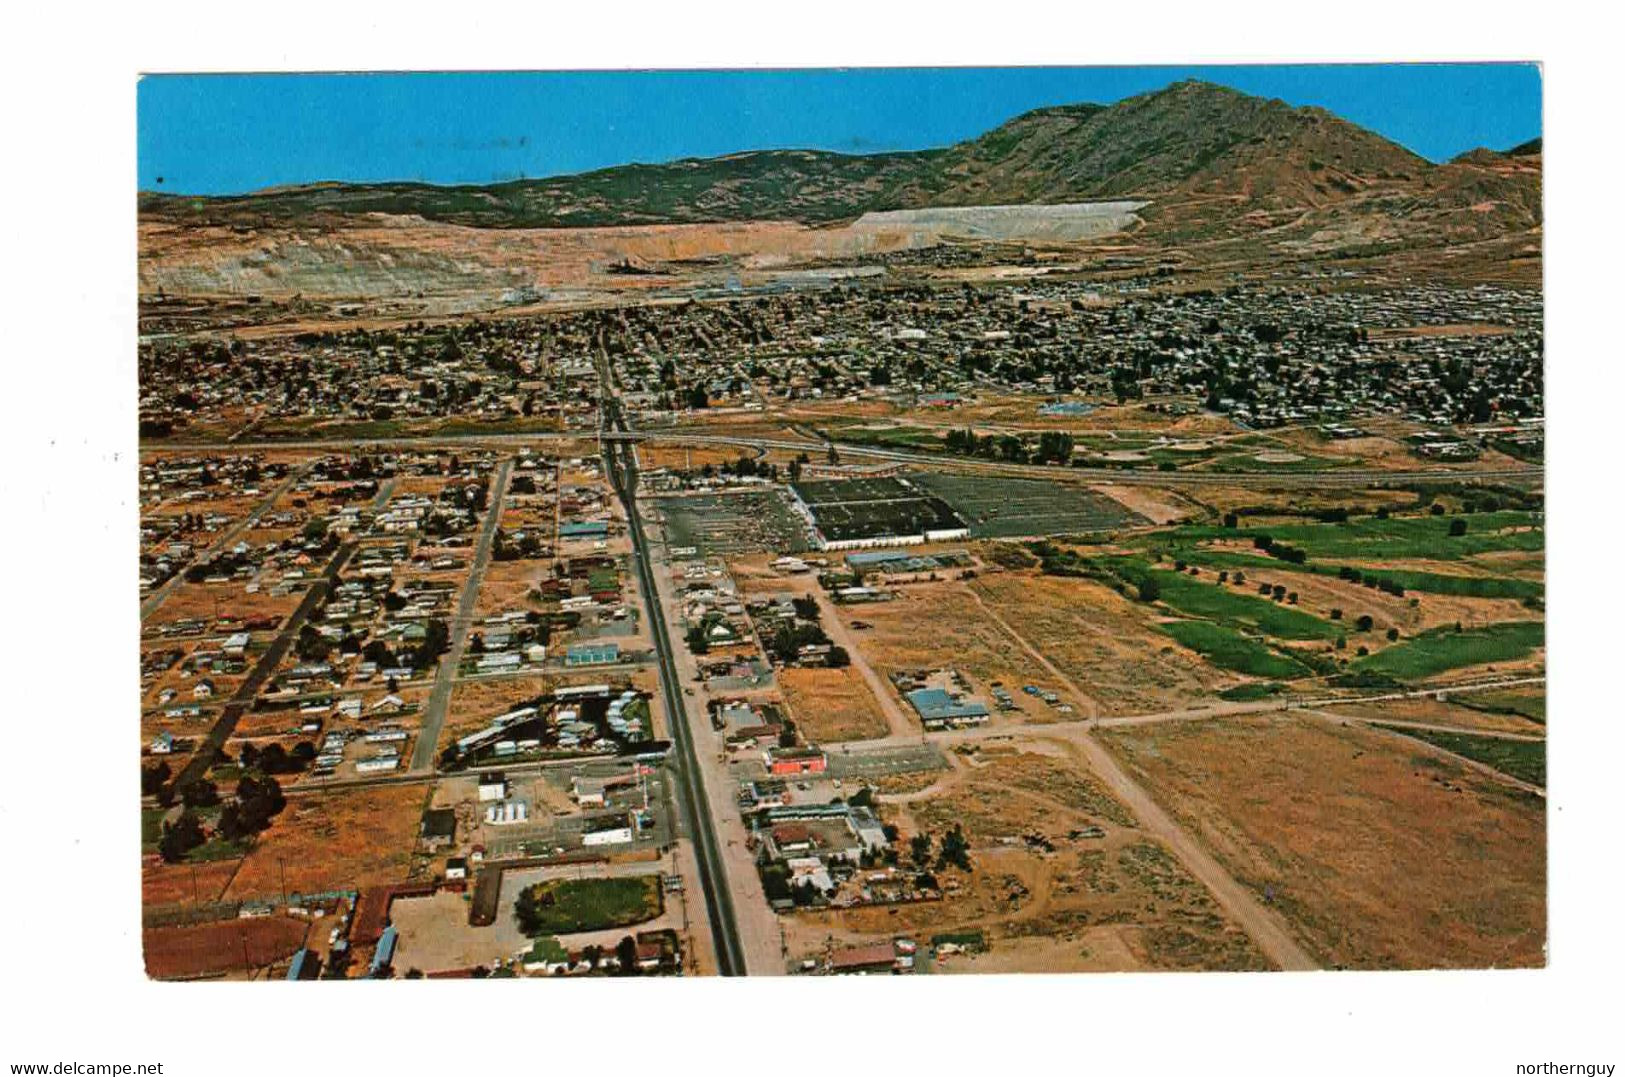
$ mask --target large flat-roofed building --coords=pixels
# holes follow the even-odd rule
[[[633,840],[634,832],[633,824],[629,813],[619,812],[589,820],[582,831],[582,844],[590,847],[628,843]]]
[[[775,747],[764,753],[764,760],[771,774],[780,776],[787,775],[800,775],[822,773],[827,769],[827,757],[821,749],[813,746],[787,748]]]
[[[988,720],[990,711],[980,701],[955,698],[942,688],[920,688],[907,693],[907,699],[920,715],[924,727],[929,730],[982,724]]]
[[[566,666],[581,666],[613,664],[620,660],[619,643],[612,641],[573,644],[566,651]]]
[[[790,485],[793,507],[806,518],[813,531],[819,550],[844,550],[962,540],[969,536],[969,526],[946,502],[900,477],[876,477],[795,482]]]

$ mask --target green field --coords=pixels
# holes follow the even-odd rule
[[[1384,729],[1423,741],[1450,752],[1486,765],[1520,780],[1545,787],[1546,746],[1544,741],[1515,740],[1471,734],[1386,725],[1379,725]]]
[[[1485,713],[1521,716],[1531,721],[1544,724],[1546,719],[1546,698],[1543,690],[1519,691],[1514,689],[1503,692],[1490,692],[1453,695],[1449,698],[1454,704]]]
[[[941,431],[935,428],[901,425],[897,426],[875,427],[855,425],[838,425],[826,430],[837,440],[844,443],[902,450],[940,452],[944,451],[944,439]]]
[[[145,849],[155,849],[162,836],[162,823],[169,810],[165,807],[142,808],[141,817],[141,826],[142,844]]]
[[[1231,702],[1256,701],[1278,695],[1284,690],[1285,686],[1271,682],[1248,682],[1225,689],[1219,693],[1220,698]]]
[[[1504,598],[1519,599],[1544,597],[1545,589],[1543,582],[1500,576],[1473,576],[1400,569],[1361,569],[1363,579],[1390,581],[1406,591],[1462,597]],[[1211,550],[1198,547],[1180,547],[1174,552],[1178,557],[1192,564],[1210,567],[1248,571],[1282,571],[1336,577],[1343,564],[1312,561],[1301,565],[1266,556],[1223,550]]]
[[[1249,625],[1277,639],[1300,640],[1334,639],[1344,632],[1338,626],[1295,608],[1238,588],[1203,582],[1184,574],[1168,570],[1150,569],[1148,573],[1160,587],[1160,600],[1169,606],[1185,614]]]
[[[1206,470],[1229,473],[1295,473],[1325,471],[1350,465],[1351,461],[1344,458],[1312,455],[1294,451],[1293,455],[1301,457],[1297,460],[1272,462],[1259,459],[1256,452],[1230,454],[1215,458]]]
[[[1245,637],[1232,628],[1204,621],[1180,621],[1158,626],[1166,633],[1185,646],[1199,653],[1215,666],[1249,675],[1277,679],[1288,679],[1305,675],[1310,672],[1306,666],[1292,658],[1276,653],[1258,641]]]
[[[186,857],[187,861],[196,862],[236,859],[244,856],[254,843],[251,837],[235,841],[228,841],[220,836],[215,836],[189,852]]]
[[[1543,514],[1514,510],[1463,515],[1468,533],[1452,538],[1448,533],[1453,515],[1382,518],[1364,517],[1341,523],[1292,524],[1234,528],[1199,526],[1178,528],[1169,535],[1175,543],[1222,539],[1250,538],[1267,534],[1276,541],[1301,548],[1312,558],[1341,558],[1376,561],[1409,558],[1454,560],[1480,553],[1509,550],[1535,552],[1544,550]]]
[[[1356,661],[1352,668],[1383,674],[1405,680],[1416,680],[1455,668],[1518,659],[1544,644],[1544,622],[1517,620],[1459,632],[1448,626],[1431,630]]]
[[[642,922],[660,915],[663,905],[659,876],[649,875],[621,878],[551,880],[524,888],[515,904],[515,912],[522,930],[530,936],[563,934],[625,926]]]

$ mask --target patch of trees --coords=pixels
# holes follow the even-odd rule
[[[171,769],[166,761],[161,761],[152,767],[143,767],[141,771],[141,792],[143,796],[149,796],[162,797],[164,788],[171,775]]]
[[[279,783],[271,776],[244,775],[239,781],[236,791],[236,798],[222,809],[217,828],[221,836],[227,841],[236,842],[249,838],[268,827],[272,819],[284,809],[286,800]]]
[[[292,774],[301,772],[313,762],[316,753],[314,745],[307,741],[300,741],[290,750],[284,749],[281,744],[273,743],[261,750],[251,743],[245,744],[239,755],[239,765],[246,771],[256,771],[263,775]]]
[[[440,656],[449,650],[450,644],[449,628],[443,618],[432,618],[425,624],[425,636],[423,642],[415,648],[402,650],[398,656],[400,661],[416,670],[421,671],[433,666]]]
[[[829,638],[820,625],[815,623],[797,622],[781,625],[773,634],[768,645],[769,652],[781,662],[787,664],[794,661],[802,647],[829,644]]]
[[[498,561],[507,561],[523,559],[535,559],[545,555],[546,550],[539,535],[534,532],[526,532],[516,540],[510,540],[504,531],[498,530],[493,540],[492,559]]]
[[[221,803],[218,790],[214,783],[205,778],[198,777],[190,779],[179,786],[176,791],[178,798],[187,809],[194,809],[211,807]]]
[[[1351,566],[1340,566],[1338,573],[1340,579],[1356,583],[1363,583],[1366,587],[1379,590],[1397,597],[1405,597],[1405,588],[1391,579],[1366,573]]]
[[[307,663],[319,663],[325,661],[332,648],[331,643],[313,626],[307,623],[301,627],[295,642],[295,652],[301,661]]]
[[[204,844],[207,839],[200,821],[191,810],[184,810],[174,823],[164,822],[157,850],[164,861],[173,863],[184,860],[192,850]]]
[[[1254,547],[1272,557],[1295,564],[1304,564],[1308,559],[1305,551],[1299,548],[1289,546],[1284,543],[1276,543],[1269,534],[1259,534],[1254,537]]]

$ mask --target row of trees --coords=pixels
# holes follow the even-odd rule
[[[944,439],[944,448],[952,454],[1002,460],[1017,463],[1054,464],[1067,465],[1071,460],[1076,445],[1072,434],[1060,431],[1044,431],[1031,446],[1026,438],[1012,434],[993,434],[978,436],[972,429],[967,428],[962,430],[950,430]]]

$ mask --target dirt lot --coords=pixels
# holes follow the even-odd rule
[[[554,683],[545,677],[504,677],[482,681],[459,681],[454,684],[437,751],[459,738],[485,726],[493,718],[524,704],[549,691]]]
[[[1102,739],[1239,880],[1281,911],[1309,948],[1326,964],[1352,968],[1523,967],[1542,965],[1545,936],[1545,802],[1376,732],[1313,718],[1280,716],[1165,724],[1110,731]]]
[[[976,691],[986,693],[989,684],[1001,682],[1012,689],[1024,708],[1015,714],[1029,721],[1044,721],[1062,717],[1059,711],[1031,700],[1019,691],[1020,686],[1029,684],[1058,693],[1061,701],[1079,709],[1078,717],[1092,713],[1093,701],[1077,698],[1001,627],[988,618],[975,593],[958,581],[906,586],[895,601],[840,607],[840,616],[870,664],[883,678],[898,670],[955,667],[972,677]],[[852,621],[861,620],[872,627],[851,631]],[[983,702],[994,705],[990,694]]]
[[[141,874],[143,906],[155,906],[206,903],[219,900],[240,864],[238,860],[221,860],[192,864],[170,864],[157,861],[144,861]]]
[[[274,617],[280,622],[294,611],[303,597],[303,587],[287,595],[274,596],[267,590],[248,594],[242,581],[231,581],[213,584],[181,582],[142,628],[146,631],[181,620],[196,619],[211,621],[218,616],[242,618]]]
[[[883,798],[882,815],[902,828],[904,839],[923,830],[937,835],[958,822],[970,840],[972,869],[968,875],[950,867],[937,873],[946,890],[941,902],[795,915],[786,922],[793,954],[817,947],[829,935],[844,943],[908,933],[923,941],[940,932],[982,930],[991,942],[988,954],[956,958],[941,967],[946,971],[1079,971],[1117,969],[1263,969],[1269,963],[1167,849],[1137,830],[1128,814],[1064,748],[1036,742],[1021,749],[1002,747],[975,753],[931,791]],[[1090,824],[1103,827],[1103,838],[1068,837]],[[1022,835],[1042,835],[1053,851],[1023,843]]]
[[[870,739],[885,736],[888,731],[887,722],[866,682],[856,669],[849,666],[837,669],[815,668],[786,668],[778,673],[777,679],[798,729],[804,739],[814,743],[830,743]]]
[[[1206,664],[1151,627],[1153,619],[1146,609],[1102,585],[1088,580],[1009,571],[984,573],[971,586],[986,604],[1094,699],[1102,716],[1149,713],[1181,707],[1211,696],[1240,679]]]
[[[1115,500],[1131,511],[1137,513],[1158,526],[1195,519],[1202,514],[1200,506],[1188,496],[1172,490],[1120,485],[1097,485],[1089,488]]]
[[[545,559],[520,559],[508,561],[490,561],[481,580],[475,612],[475,617],[485,617],[511,610],[533,608],[533,604],[525,600],[525,594],[550,570],[551,562]]]
[[[405,880],[427,793],[425,786],[402,784],[313,796],[292,797],[247,857],[225,895],[233,900],[280,895],[283,891],[309,893],[399,882]]]
[[[273,916],[243,920],[236,919],[191,926],[151,929],[143,932],[143,948],[148,976],[157,979],[184,979],[244,973],[286,960],[302,947],[310,928],[309,923],[284,916]]]
[[[664,468],[681,471],[686,470],[699,470],[708,465],[719,467],[725,463],[734,463],[744,450],[730,447],[724,448],[719,447],[668,445],[644,443],[638,446],[638,456],[641,468],[646,471]]]

